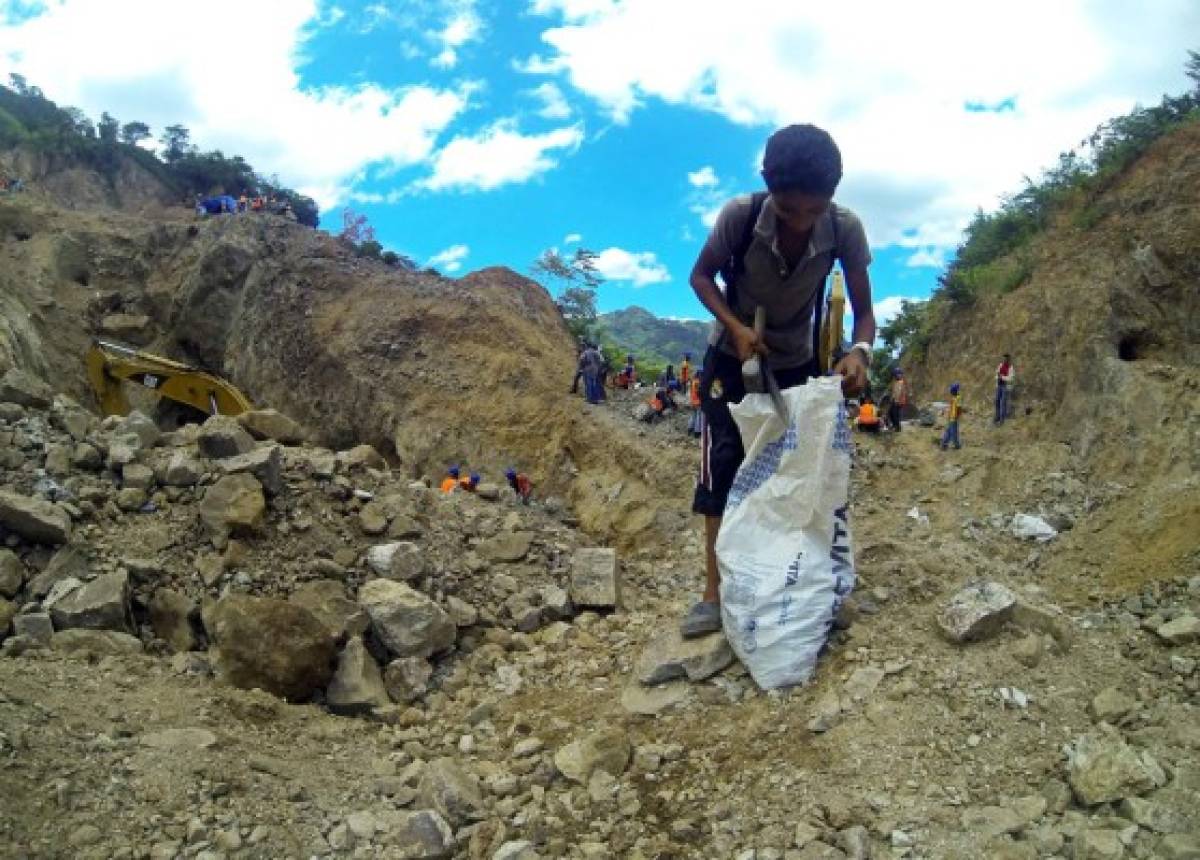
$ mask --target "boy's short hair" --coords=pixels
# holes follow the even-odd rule
[[[832,198],[842,176],[842,162],[839,149],[828,132],[810,124],[796,124],[779,129],[768,138],[763,161],[762,176],[770,192],[795,191]]]

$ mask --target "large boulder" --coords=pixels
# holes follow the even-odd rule
[[[452,758],[439,758],[429,763],[423,771],[418,787],[417,802],[423,807],[434,809],[442,815],[453,827],[458,828],[485,817],[486,811],[483,794],[477,779],[462,768]]]
[[[1102,723],[1097,729],[1078,738],[1069,752],[1069,782],[1076,796],[1083,805],[1092,806],[1146,793],[1163,785],[1166,780],[1164,771],[1148,752],[1136,750],[1126,744],[1118,731]]]
[[[28,590],[33,597],[40,599],[46,597],[58,583],[70,578],[81,580],[90,579],[90,560],[83,546],[76,544],[70,544],[59,549],[51,558],[45,569],[36,575],[29,581]]]
[[[234,686],[247,689],[256,687],[293,701],[306,700],[328,683],[333,673],[333,663],[336,653],[336,640],[325,625],[305,608],[287,601],[238,595],[229,595],[205,607],[203,614],[204,625],[209,635],[214,666],[219,679]]]
[[[378,665],[367,649],[361,637],[355,636],[348,640],[340,655],[337,669],[325,695],[329,709],[337,713],[353,714],[368,712],[375,708],[388,705],[390,700]]]
[[[53,545],[67,543],[71,534],[71,520],[66,511],[52,503],[8,491],[0,491],[0,525],[15,533],[30,542]]]
[[[238,423],[255,438],[261,440],[273,440],[286,445],[298,445],[305,440],[306,434],[302,426],[290,418],[272,409],[246,411],[237,416]]]
[[[0,379],[0,402],[16,403],[22,406],[44,409],[51,405],[54,396],[49,386],[40,380],[16,368],[9,368]]]
[[[163,478],[163,483],[168,486],[183,487],[193,487],[202,479],[205,471],[203,463],[189,452],[181,450],[173,454],[166,468]]]
[[[197,444],[202,454],[209,459],[223,459],[245,454],[253,450],[255,446],[254,440],[243,428],[236,418],[224,415],[214,415],[207,419],[202,426],[197,438]]]
[[[479,552],[487,559],[492,562],[517,562],[524,558],[529,551],[534,537],[532,533],[527,531],[514,531],[502,533],[480,543]]]
[[[269,495],[278,495],[283,488],[282,471],[283,463],[282,448],[277,445],[268,445],[246,453],[220,460],[215,464],[225,475],[242,474],[251,474],[258,480]]]
[[[168,589],[158,589],[151,598],[148,606],[150,623],[156,637],[164,641],[174,652],[183,652],[195,649],[199,644],[197,634],[193,620],[197,608],[194,602],[184,594]]]
[[[136,410],[121,419],[113,433],[114,438],[122,438],[133,436],[137,438],[137,449],[142,450],[147,450],[155,446],[161,438],[161,432],[157,425],[149,416]]]
[[[101,319],[100,328],[102,334],[129,344],[144,346],[152,340],[154,336],[151,320],[148,316],[140,314],[114,313],[106,315]]]
[[[50,609],[51,617],[57,630],[80,628],[134,632],[130,608],[130,586],[128,574],[124,570],[100,576],[56,601]]]
[[[207,490],[199,508],[199,517],[211,535],[218,539],[255,533],[260,529],[265,512],[266,504],[262,486],[252,475],[244,473],[224,476]]]
[[[385,579],[374,579],[359,588],[358,601],[367,611],[375,636],[393,656],[401,657],[416,656],[427,657],[450,648],[455,643],[456,627],[446,612],[429,598],[405,584]]]
[[[370,622],[364,609],[358,604],[347,597],[344,585],[332,580],[322,579],[300,585],[293,593],[290,600],[307,609],[326,625],[332,635],[340,639],[346,636],[358,636],[368,629]]]

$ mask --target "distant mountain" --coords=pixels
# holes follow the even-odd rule
[[[599,321],[607,335],[605,339],[622,350],[634,353],[640,362],[645,361],[678,364],[685,352],[691,352],[694,365],[701,360],[705,351],[710,323],[696,320],[679,320],[660,318],[640,307],[632,306],[625,309],[599,315]]]

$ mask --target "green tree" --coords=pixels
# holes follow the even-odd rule
[[[535,278],[558,283],[561,289],[557,302],[560,311],[570,330],[577,338],[595,340],[597,315],[596,299],[598,287],[604,281],[596,266],[597,254],[585,248],[578,248],[570,258],[563,257],[556,249],[547,249],[533,263],[531,270]]]
[[[95,128],[92,122],[81,109],[74,107],[67,107],[62,109],[67,130],[86,139],[94,139],[96,135]]]
[[[101,118],[97,126],[97,130],[100,142],[107,145],[115,145],[118,141],[120,126],[119,122],[106,111],[102,113]]]
[[[125,144],[137,146],[141,141],[151,138],[150,127],[143,122],[137,121],[126,123],[121,127],[119,135],[120,141]]]
[[[1188,58],[1185,64],[1185,72],[1189,78],[1193,81],[1195,94],[1200,95],[1200,52],[1193,50],[1188,50]]]
[[[190,142],[190,132],[184,125],[176,124],[165,128],[160,140],[163,146],[162,158],[169,164],[174,164],[189,155],[193,155],[197,149]]]
[[[20,96],[36,99],[43,98],[42,90],[36,86],[29,85],[26,77],[17,73],[10,73],[9,80],[9,87]]]

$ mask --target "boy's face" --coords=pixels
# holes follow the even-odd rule
[[[829,207],[832,198],[795,191],[783,191],[771,193],[772,204],[780,221],[790,230],[800,234],[808,232]]]

